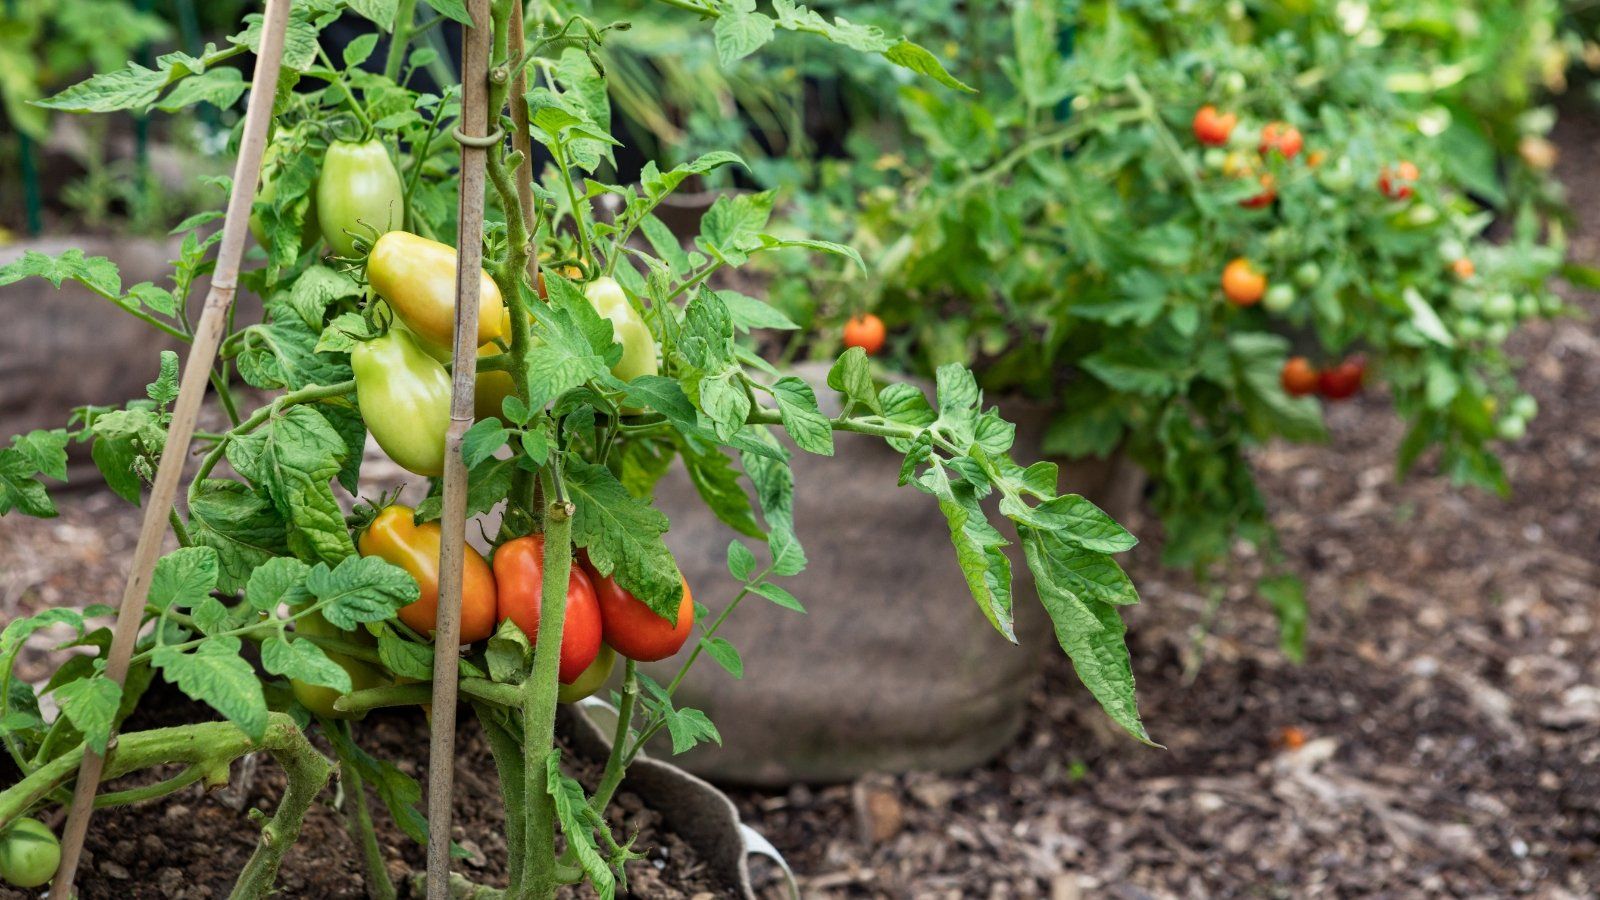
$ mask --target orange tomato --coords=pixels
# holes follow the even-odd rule
[[[442,537],[439,522],[415,524],[413,509],[400,505],[393,505],[381,510],[357,542],[361,555],[379,557],[406,570],[422,589],[418,600],[400,609],[398,615],[402,622],[420,634],[431,635],[436,628]],[[488,638],[496,627],[497,591],[493,573],[484,558],[469,546],[464,548],[460,627],[460,640],[463,645]]]
[[[1227,264],[1223,271],[1221,283],[1225,297],[1231,303],[1238,306],[1250,306],[1259,302],[1266,292],[1268,281],[1265,275],[1257,270],[1249,261],[1243,258],[1236,258]]]
[[[848,320],[843,329],[843,342],[848,347],[860,347],[869,355],[875,355],[885,343],[886,331],[885,325],[879,316],[869,313],[857,315]]]

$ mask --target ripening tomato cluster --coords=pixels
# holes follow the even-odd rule
[[[1288,395],[1299,397],[1317,394],[1330,401],[1339,401],[1348,399],[1360,392],[1366,376],[1366,362],[1363,356],[1355,355],[1347,358],[1333,366],[1319,370],[1304,356],[1293,356],[1284,363],[1280,378],[1283,389]]]
[[[1282,121],[1269,121],[1257,129],[1240,126],[1240,116],[1234,112],[1220,112],[1214,105],[1206,104],[1195,113],[1191,125],[1195,139],[1206,148],[1203,158],[1206,168],[1230,178],[1256,181],[1260,189],[1239,202],[1241,206],[1251,209],[1267,208],[1277,199],[1277,179],[1265,165],[1275,159],[1285,163],[1298,160],[1305,146],[1304,136],[1296,126]],[[1382,195],[1392,200],[1404,200],[1411,197],[1420,174],[1416,165],[1408,160],[1400,160],[1381,169],[1376,178],[1376,187]],[[1345,162],[1323,169],[1327,154],[1316,148],[1305,155],[1304,161],[1309,168],[1319,170],[1319,179],[1325,188],[1340,194],[1351,187],[1354,176]]]
[[[564,689],[563,700],[581,699],[604,683],[617,654],[639,661],[660,661],[680,651],[694,624],[694,602],[686,581],[674,620],[663,619],[610,576],[602,575],[585,554],[579,554],[570,570],[562,638],[559,680],[570,689],[581,682],[591,689],[582,693]],[[536,534],[508,540],[494,551],[492,564],[468,546],[463,563],[460,641],[464,645],[489,638],[501,622],[513,621],[532,642],[537,640],[544,566],[544,536]],[[435,628],[439,588],[441,530],[438,522],[415,523],[413,509],[395,504],[381,510],[358,539],[361,555],[379,557],[408,571],[421,588],[419,599],[398,611],[399,620],[419,635],[431,635]]]

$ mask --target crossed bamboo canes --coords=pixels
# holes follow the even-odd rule
[[[460,452],[463,435],[472,423],[482,243],[486,152],[501,136],[488,134],[487,88],[490,35],[489,0],[469,0],[468,9],[474,25],[463,32],[463,110],[455,135],[462,147],[459,214],[457,300],[450,428],[447,434],[440,591],[434,648],[446,647],[447,657],[434,665],[433,694],[434,723],[430,742],[428,884],[429,900],[448,899],[449,855],[461,593],[464,550],[467,473]],[[196,421],[233,301],[251,206],[255,196],[274,103],[291,0],[266,0],[261,36],[215,271],[184,369],[165,444],[147,504],[106,660],[106,675],[120,686],[124,683],[150,585],[196,425]],[[69,900],[105,762],[104,755],[85,750],[62,839],[62,855],[49,897],[53,900]],[[518,121],[521,143],[526,143],[525,111]],[[521,40],[521,5],[518,1],[516,35]],[[115,736],[107,743],[107,754],[115,751]]]

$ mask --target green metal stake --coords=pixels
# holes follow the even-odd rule
[[[37,236],[42,229],[42,202],[38,175],[31,138],[18,127],[18,140],[19,166],[23,183],[25,203],[25,230],[29,236]],[[16,0],[6,0],[6,9],[8,17],[16,19]]]

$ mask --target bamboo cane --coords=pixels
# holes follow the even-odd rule
[[[160,552],[195,428],[197,417],[221,341],[228,311],[234,300],[248,220],[256,190],[277,88],[290,0],[267,0],[260,44],[226,216],[214,274],[186,362],[161,458],[149,497],[106,661],[105,675],[121,686],[125,679],[138,632],[153,570]],[[86,751],[78,773],[73,800],[63,834],[61,858],[50,895],[51,900],[69,900],[105,760],[101,754]]]
[[[428,895],[431,900],[448,900],[449,889],[455,725],[458,690],[458,656],[468,474],[460,452],[463,436],[473,422],[479,300],[481,281],[486,153],[489,147],[488,72],[492,28],[488,0],[470,0],[467,7],[474,26],[463,29],[462,112],[456,135],[462,149],[458,214],[458,263],[451,420],[446,440],[439,600],[436,619],[428,789]]]
[[[521,66],[513,73],[510,104],[514,130],[512,136],[512,148],[522,154],[522,161],[514,175],[521,212],[530,234],[530,241],[535,244],[528,253],[527,272],[532,284],[538,285],[537,227],[533,212],[532,174],[533,170],[528,105],[526,99],[527,87],[526,66]],[[524,9],[522,0],[514,0],[511,12],[513,25],[509,33],[509,57],[520,60],[524,51],[525,38]]]

